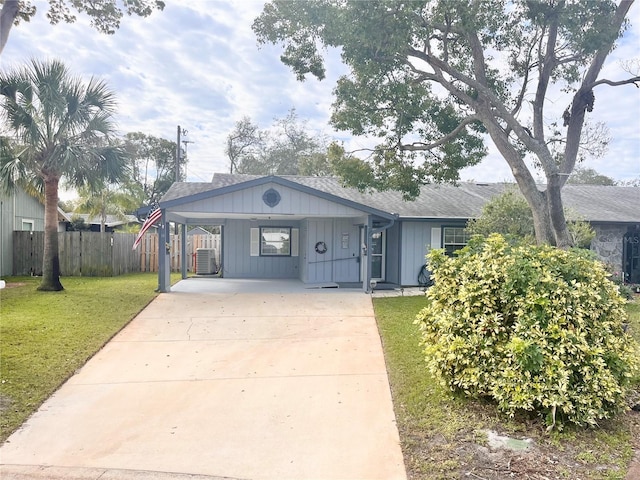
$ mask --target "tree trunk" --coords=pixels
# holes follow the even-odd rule
[[[19,4],[18,0],[5,0],[5,1],[0,12],[0,52],[1,54],[8,39],[9,33],[15,19],[19,10]]]
[[[506,133],[495,121],[491,114],[481,110],[476,113],[484,114],[482,120],[492,140],[509,166],[521,192],[526,200],[532,212],[536,243],[556,245],[556,238],[549,212],[547,196],[547,192],[541,192],[537,187],[536,182],[520,154],[511,144]]]
[[[541,245],[544,244],[556,245],[552,222],[549,214],[547,196],[547,192],[541,192],[535,186],[535,191],[525,191],[521,186],[520,188],[531,209],[532,213],[537,244]]]
[[[59,177],[54,174],[45,176],[45,201],[44,242],[43,267],[43,274],[41,283],[37,290],[44,291],[62,291],[63,287],[60,281],[60,271],[58,242],[57,221],[58,189]]]
[[[573,246],[572,238],[568,230],[565,217],[561,195],[562,183],[559,175],[553,175],[547,179],[547,189],[546,194],[547,208],[553,231],[556,246],[562,249],[567,249]]]

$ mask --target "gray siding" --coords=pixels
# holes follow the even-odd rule
[[[308,268],[307,283],[324,283],[333,281],[332,274],[333,265],[331,259],[335,249],[335,244],[331,241],[333,237],[333,219],[313,219],[308,221],[307,242],[307,258]],[[324,241],[328,249],[326,254],[318,254],[315,250],[315,244],[320,241]]]
[[[309,219],[306,223],[305,241],[306,257],[303,261],[307,263],[307,273],[302,279],[307,283],[350,282],[358,282],[360,265],[358,261],[359,251],[359,228],[353,219]],[[327,252],[323,254],[317,253],[315,249],[316,243],[322,241],[327,245]]]
[[[332,253],[333,273],[335,282],[358,282],[360,275],[359,273],[360,265],[358,261],[359,253],[359,227],[355,225],[352,219],[335,219],[334,226],[333,244],[336,246],[326,254]]]
[[[400,250],[401,226],[396,222],[392,227],[386,230],[386,281],[390,283],[400,284],[401,265],[400,260],[402,253]]]
[[[414,286],[418,284],[417,278],[421,268],[426,262],[425,256],[431,247],[431,229],[440,227],[440,224],[429,222],[401,222],[401,271],[400,284],[406,286]]]
[[[224,214],[249,213],[258,215],[265,214],[323,215],[329,217],[351,217],[363,214],[359,210],[293,189],[270,183],[194,202],[185,206],[181,211],[200,212],[207,212]],[[262,198],[264,193],[273,187],[281,196],[280,202],[274,207],[267,206]]]
[[[300,222],[299,252],[300,258],[300,280],[304,283],[308,283],[308,265],[307,261],[308,249],[308,220],[304,220]]]
[[[223,276],[230,278],[300,278],[299,267],[300,257],[263,257],[250,255],[250,229],[265,226],[273,226],[299,228],[299,222],[268,221],[228,220],[223,231]]]
[[[0,276],[11,275],[12,271],[13,239],[12,235],[14,218],[13,215],[13,201],[1,193],[0,194]]]
[[[12,274],[13,268],[13,230],[19,231],[23,229],[23,220],[33,222],[33,231],[44,231],[44,205],[34,198],[18,188],[12,196],[0,193],[0,275],[4,276]]]

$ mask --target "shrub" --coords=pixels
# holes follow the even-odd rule
[[[510,245],[502,236],[495,234],[485,240],[477,237],[454,258],[446,257],[441,249],[428,254],[435,284],[428,292],[429,305],[420,312],[416,320],[421,329],[429,368],[449,389],[473,396],[488,396],[494,399],[501,410],[511,415],[520,410],[542,413],[549,427],[566,422],[582,425],[593,425],[624,408],[626,389],[637,366],[638,345],[622,330],[625,319],[624,301],[600,262],[594,261],[589,252],[578,250],[564,251],[550,246]]]
[[[501,195],[494,197],[484,205],[482,213],[478,218],[469,220],[467,224],[467,231],[472,235],[480,235],[486,237],[492,233],[498,233],[504,235],[513,243],[528,243],[533,244],[535,240],[535,233],[531,209],[521,192],[515,186],[507,188]],[[567,221],[567,226],[573,242],[574,246],[589,249],[596,232],[591,225],[583,219],[576,212],[566,209],[565,214]]]

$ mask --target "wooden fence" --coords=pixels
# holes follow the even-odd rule
[[[62,276],[115,276],[135,272],[156,272],[158,268],[158,234],[146,234],[137,250],[131,250],[137,234],[84,232],[58,232],[60,268]],[[13,275],[41,275],[44,244],[44,232],[13,231]],[[220,235],[187,235],[187,271],[195,271],[195,256],[197,248],[212,248],[216,250],[217,259],[219,265],[220,245]],[[181,253],[182,241],[180,235],[170,235],[171,271],[180,271],[182,263]]]

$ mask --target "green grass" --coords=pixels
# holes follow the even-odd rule
[[[0,443],[4,440],[32,414],[54,391],[92,356],[156,296],[157,274],[133,274],[116,277],[66,277],[61,280],[66,290],[59,292],[40,292],[36,290],[41,279],[29,277],[13,277],[6,279],[9,288],[0,290],[0,407],[2,411],[0,422]],[[180,277],[172,274],[172,281]]]
[[[520,462],[521,468],[540,469],[541,478],[623,479],[625,471],[633,453],[632,440],[639,433],[637,414],[632,413],[621,415],[595,429],[568,428],[561,432],[546,434],[543,423],[534,417],[528,416],[511,419],[499,413],[491,403],[452,395],[437,383],[427,371],[418,328],[413,322],[418,311],[425,306],[426,299],[422,297],[375,298],[374,306],[384,349],[402,446],[409,478],[425,480],[465,478],[469,472],[479,478],[495,478],[496,466],[502,461],[495,458],[487,459],[482,446],[486,445],[485,429],[491,429],[520,438],[527,437],[535,439],[537,450],[529,465],[515,453],[511,459],[503,459],[502,464],[515,470]],[[640,342],[640,298],[628,305],[631,334]]]

